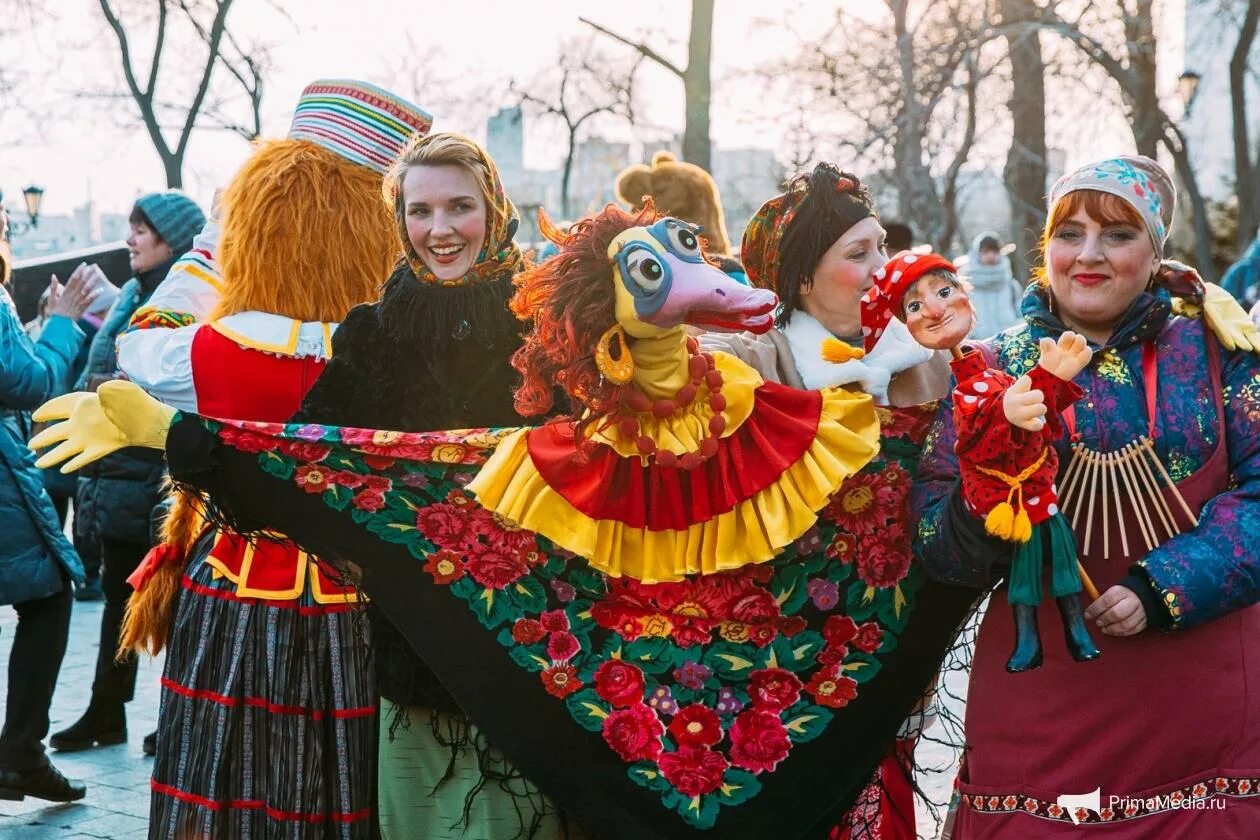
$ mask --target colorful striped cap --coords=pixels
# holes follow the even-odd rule
[[[348,160],[383,174],[414,134],[427,134],[433,121],[427,112],[379,87],[358,80],[316,80],[307,86],[298,102],[289,134],[289,138],[310,141]]]

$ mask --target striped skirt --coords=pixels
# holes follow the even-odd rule
[[[186,570],[166,656],[152,788],[149,838],[244,838],[296,840],[372,838],[377,722],[366,621],[356,606],[317,604],[307,594],[287,602],[236,597],[231,581],[216,578],[204,558],[209,546],[200,546]]]

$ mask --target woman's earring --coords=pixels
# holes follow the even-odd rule
[[[594,356],[597,368],[606,379],[617,385],[625,385],[633,378],[635,367],[633,358],[629,351],[626,334],[620,324],[615,324],[602,334],[596,346]]]

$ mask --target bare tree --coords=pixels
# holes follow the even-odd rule
[[[1068,3],[1050,1],[1043,6],[1034,25],[1065,38],[1112,78],[1121,92],[1138,152],[1153,158],[1161,145],[1169,151],[1190,206],[1195,236],[1196,261],[1199,272],[1210,282],[1218,275],[1212,259],[1212,238],[1206,203],[1200,189],[1184,133],[1160,104],[1157,82],[1156,0],[1111,0],[1104,2],[1073,3],[1072,8],[1080,10],[1069,19],[1064,17],[1059,7],[1068,8]],[[1107,36],[1119,24],[1118,37]],[[1014,23],[1016,30],[1027,25]]]
[[[637,57],[628,69],[618,70],[610,60],[595,50],[590,43],[569,45],[562,48],[560,64],[550,79],[540,79],[524,88],[512,81],[510,88],[522,106],[527,106],[537,114],[554,119],[561,124],[566,138],[566,152],[563,167],[561,187],[562,215],[571,218],[570,182],[579,136],[595,119],[611,117],[634,123],[634,79],[642,57]]]
[[[990,13],[989,4],[957,0],[929,0],[912,8],[909,0],[883,0],[887,14],[873,21],[838,11],[831,25],[820,33],[798,36],[800,43],[786,62],[778,61],[758,73],[768,87],[767,99],[777,98],[783,87],[803,87],[812,94],[813,121],[827,124],[834,150],[854,165],[882,176],[895,188],[897,215],[939,248],[948,248],[959,229],[955,206],[960,175],[976,140],[977,87],[993,66],[981,60],[982,37]]]
[[[688,58],[686,67],[679,66],[642,41],[634,41],[584,17],[579,19],[599,32],[637,50],[642,57],[652,61],[675,75],[683,82],[685,95],[685,123],[682,153],[685,160],[711,172],[710,108],[711,104],[711,61],[714,0],[692,0],[692,12],[688,43]]]
[[[1048,174],[1046,127],[1045,65],[1039,31],[1031,26],[1008,32],[1006,36],[1012,79],[1009,107],[1012,118],[1012,140],[1003,172],[1012,212],[1012,234],[1015,245],[1015,277],[1028,278],[1030,270],[1028,258],[1034,249],[1045,220],[1044,196]],[[1035,0],[1000,0],[1000,19],[1003,24],[1027,23],[1035,18],[1038,10]]]
[[[448,130],[457,127],[468,134],[476,134],[503,101],[503,90],[510,85],[507,79],[490,75],[490,67],[485,73],[469,74],[438,45],[418,42],[412,33],[408,31],[403,49],[390,51],[381,58],[381,77],[392,80],[393,88],[427,111]]]
[[[262,94],[263,59],[240,46],[228,28],[227,18],[234,0],[152,0],[150,19],[124,21],[120,6],[110,0],[99,0],[100,9],[117,42],[127,92],[138,108],[141,120],[163,165],[168,187],[182,187],[184,159],[192,134],[199,124],[229,129],[250,139],[261,132],[260,106]],[[159,95],[159,81],[179,80],[189,63],[188,50],[181,50],[178,60],[163,64],[172,51],[178,25],[187,22],[204,48],[189,89],[176,97]],[[247,124],[225,116],[224,100],[210,97],[214,70],[221,65],[231,73],[249,98],[253,119]],[[135,30],[128,25],[153,27],[153,44],[146,61],[140,59],[132,41]],[[173,132],[168,127],[167,122],[174,122]]]
[[[1256,176],[1260,173],[1260,150],[1253,152],[1249,134],[1250,130],[1246,93],[1248,61],[1260,21],[1260,2],[1247,2],[1229,67],[1235,174],[1235,188],[1238,201],[1238,218],[1235,243],[1240,252],[1246,247],[1260,225],[1260,185]],[[1253,161],[1252,154],[1258,155]]]

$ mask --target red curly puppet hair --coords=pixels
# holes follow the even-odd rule
[[[590,411],[581,421],[582,426],[619,406],[625,389],[604,379],[596,366],[593,353],[600,338],[614,323],[613,264],[607,253],[613,238],[628,229],[651,224],[659,218],[651,200],[638,213],[628,213],[611,203],[597,214],[579,221],[566,233],[559,231],[540,210],[539,219],[543,235],[559,247],[559,253],[519,274],[514,281],[517,290],[509,305],[518,318],[531,322],[522,347],[513,355],[512,365],[524,378],[515,395],[515,409],[523,416],[542,415],[553,409],[555,385],[565,390],[575,414],[582,414],[579,405]]]

